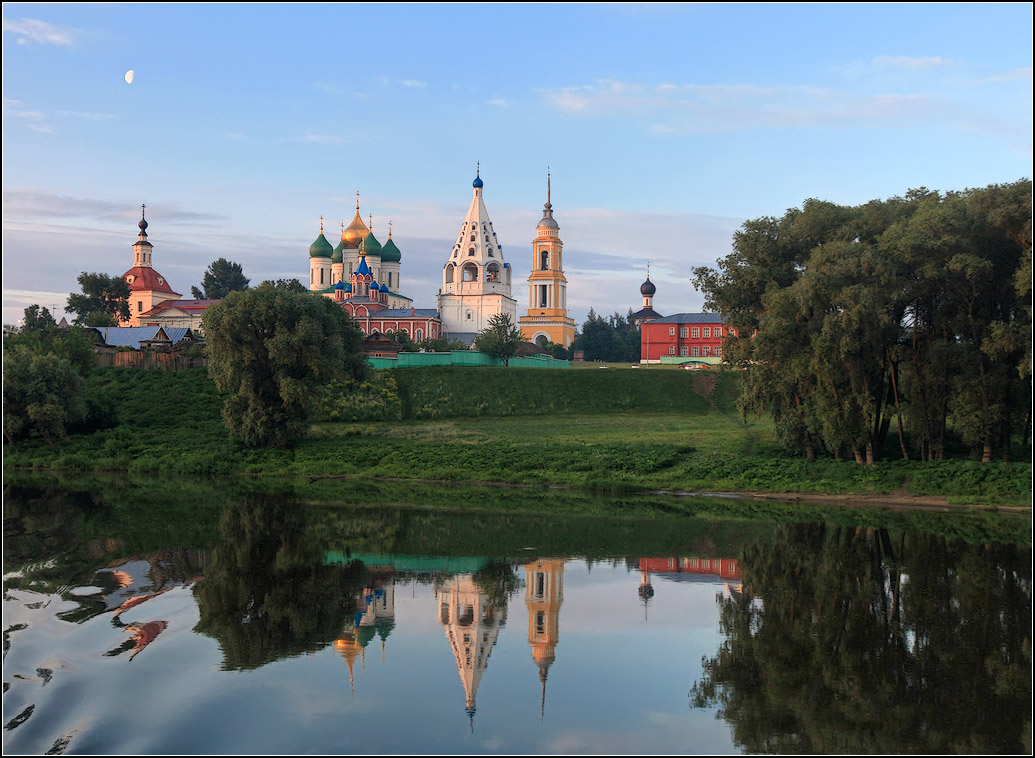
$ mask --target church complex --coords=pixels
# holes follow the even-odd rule
[[[474,180],[472,200],[454,244],[442,268],[442,278],[434,309],[413,307],[412,299],[401,293],[401,252],[392,239],[391,230],[383,247],[374,236],[371,224],[363,223],[357,194],[356,214],[347,228],[342,225],[341,238],[336,248],[325,237],[322,221],[320,234],[309,248],[309,292],[335,299],[358,322],[367,337],[375,332],[403,332],[416,341],[446,336],[470,344],[495,315],[508,315],[525,340],[543,345],[549,342],[569,347],[574,337],[574,321],[568,317],[558,224],[553,218],[549,178],[543,219],[539,222],[533,245],[533,265],[529,279],[528,313],[519,319],[517,300],[512,296],[513,272],[492,224],[483,196],[484,183],[478,171]]]
[[[416,308],[413,299],[403,293],[402,252],[393,239],[391,222],[383,245],[374,234],[372,216],[364,223],[357,194],[355,213],[347,228],[342,222],[339,243],[333,247],[326,237],[322,215],[319,235],[309,248],[308,292],[335,300],[356,321],[367,339],[388,333],[404,334],[415,342],[447,337],[470,345],[496,315],[506,315],[524,339],[541,347],[550,344],[571,348],[575,334],[575,322],[567,315],[567,282],[563,266],[563,244],[553,212],[549,172],[543,214],[535,229],[524,314],[518,317],[519,303],[512,293],[513,270],[494,229],[484,199],[484,183],[478,170],[472,184],[473,195],[455,242],[445,260],[434,308]],[[641,363],[656,363],[693,357],[712,364],[721,361],[721,345],[728,332],[718,314],[678,314],[663,318],[652,306],[656,286],[648,278],[640,287],[644,307],[634,315],[641,332]],[[122,275],[130,289],[130,318],[122,326],[184,327],[201,331],[203,313],[215,300],[184,300],[152,265],[153,248],[147,237],[148,223],[142,212],[137,242],[133,244],[133,266]]]

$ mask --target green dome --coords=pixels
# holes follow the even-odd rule
[[[332,247],[325,237],[322,231],[317,239],[313,242],[309,249],[309,253],[310,257],[330,258],[332,255]]]
[[[334,248],[332,256],[332,263],[343,263],[344,240],[341,240],[338,245]]]
[[[369,233],[360,244],[359,249],[359,254],[371,257],[381,257],[382,253],[382,247],[371,232]]]
[[[401,260],[401,252],[390,237],[383,247],[381,253],[381,258],[383,263],[399,263]]]

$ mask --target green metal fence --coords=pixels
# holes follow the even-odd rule
[[[426,352],[422,353],[400,352],[397,358],[368,358],[368,363],[375,369],[438,366],[505,366],[503,361],[487,354],[475,351],[459,350],[448,352]],[[525,357],[512,357],[509,362],[509,367],[524,368],[569,368],[569,361],[540,356],[529,356]]]

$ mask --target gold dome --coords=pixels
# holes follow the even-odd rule
[[[357,191],[357,201],[355,217],[347,228],[344,229],[341,236],[341,241],[345,249],[353,250],[357,249],[365,237],[369,234],[369,230],[362,220],[359,210],[358,193]]]

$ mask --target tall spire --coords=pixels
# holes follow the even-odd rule
[[[548,178],[547,199],[545,207],[548,211],[552,208],[551,201],[551,179],[549,167],[548,168]]]

